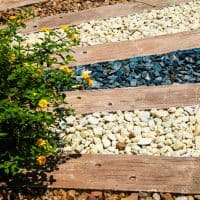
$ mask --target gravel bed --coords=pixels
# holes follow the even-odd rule
[[[39,189],[31,189],[27,192],[12,192],[12,194],[5,194],[6,197],[11,197],[9,198],[2,198],[2,199],[29,200],[200,200],[200,195],[192,195],[174,194],[166,193],[144,192],[125,192],[97,191],[90,191],[78,190],[56,189],[49,189],[45,190]],[[7,193],[4,190],[3,193]],[[0,197],[1,199],[1,195],[0,193]]]
[[[20,11],[27,13],[30,9],[31,9],[36,17],[41,17],[52,16],[58,14],[64,13],[75,12],[91,8],[93,8],[121,3],[131,2],[135,2],[135,0],[47,0],[46,2],[33,4],[33,5],[24,6],[16,9],[9,9],[8,11],[0,12],[0,23],[3,23],[9,16],[19,12]]]
[[[83,45],[92,45],[109,42],[116,42],[120,41],[140,39],[146,37],[166,34],[175,33],[183,31],[188,31],[200,28],[200,1],[196,0],[188,3],[184,3],[180,5],[176,6],[168,7],[158,10],[153,10],[137,14],[120,17],[116,17],[108,19],[103,20],[91,21],[87,23],[84,23],[78,26],[78,29],[80,33],[80,38]]]
[[[88,89],[106,88],[127,87],[132,86],[130,87],[145,85],[149,86],[152,85],[163,85],[177,83],[195,83],[200,82],[200,48],[194,49],[179,51],[171,52],[166,54],[147,56],[141,57],[137,57],[130,59],[110,62],[106,62],[97,64],[93,64],[82,66],[75,67],[75,71],[77,75],[78,80],[80,76],[84,71],[90,71],[93,82],[93,86]]]
[[[159,10],[153,10],[146,12],[120,17],[116,17],[103,20],[91,21],[87,23],[83,23],[75,27],[80,33],[80,45],[85,46],[99,44],[109,42],[115,42],[129,40],[134,40],[152,36],[174,33],[184,31],[188,31],[200,28],[200,1],[195,0],[188,3],[184,3],[177,6],[173,6],[169,7]],[[45,37],[43,32],[39,32],[37,33],[32,33],[26,36],[27,38],[26,44],[32,44],[41,40],[39,38]],[[64,34],[61,30],[59,33]]]
[[[200,156],[200,112],[197,105],[192,107],[185,107],[164,109],[156,110],[158,109],[144,110],[137,110],[130,112],[126,111],[124,112],[118,111],[114,113],[103,112],[84,115],[80,115],[65,117],[56,123],[53,129],[60,136],[60,150],[70,153],[79,153],[83,154],[87,153],[98,154],[144,154],[149,155],[182,156],[186,157],[195,156]]]

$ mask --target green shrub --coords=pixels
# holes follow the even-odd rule
[[[54,132],[48,128],[54,121],[58,113],[54,110],[53,112],[47,111],[49,107],[55,107],[62,103],[65,97],[60,92],[64,86],[69,90],[80,87],[86,86],[87,84],[91,85],[91,80],[87,78],[77,79],[73,72],[67,65],[73,58],[70,54],[71,48],[79,43],[77,36],[78,33],[73,29],[66,26],[61,26],[61,29],[65,32],[66,36],[59,35],[57,31],[44,28],[40,30],[44,32],[44,37],[41,41],[30,46],[25,45],[25,40],[17,31],[19,27],[26,27],[23,23],[23,17],[19,16],[11,16],[6,28],[0,30],[0,145],[0,171],[9,175],[15,175],[23,169],[27,170],[46,165],[48,161],[48,157],[56,152],[56,142]],[[67,53],[64,57],[64,52]],[[54,68],[56,66],[59,68]]]

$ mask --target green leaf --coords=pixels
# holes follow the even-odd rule
[[[0,132],[0,137],[4,137],[8,135],[8,133],[6,133]]]

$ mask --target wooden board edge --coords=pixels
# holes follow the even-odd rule
[[[133,40],[118,42],[95,45],[83,47],[79,47],[73,48],[73,55],[76,61],[70,64],[70,66],[84,65],[109,61],[120,60],[126,59],[138,56],[142,56],[160,54],[167,53],[173,51],[180,50],[184,50],[194,48],[200,48],[200,29],[188,31],[171,34],[161,35],[152,37],[148,37],[143,39],[137,40]]]
[[[0,1],[0,11],[6,10],[9,9],[17,8],[21,7],[26,6],[37,3],[41,3],[46,1],[48,0],[20,0],[16,1],[16,0],[14,1],[10,0],[6,0],[6,3],[4,0],[3,3]]]
[[[45,185],[49,188],[87,189],[94,190],[128,191],[135,192],[141,191],[152,192],[166,192],[184,194],[200,194],[200,175],[199,177],[200,169],[200,158],[188,157],[173,157],[159,156],[137,155],[103,155],[85,154],[69,158],[66,162],[58,167],[59,170],[48,173],[48,177],[53,177],[54,181],[51,185]]]
[[[68,106],[72,107],[76,112],[78,114],[87,114],[95,112],[104,112],[102,111],[111,112],[115,112],[119,110],[124,111],[131,111],[136,109],[140,109],[145,110],[154,108],[159,109],[166,109],[170,107],[195,106],[200,104],[200,84],[176,84],[172,85],[152,86],[147,86],[122,88],[108,89],[91,90],[77,91],[65,92],[66,96],[66,101],[68,102]]]

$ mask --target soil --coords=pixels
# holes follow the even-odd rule
[[[119,3],[135,2],[135,0],[86,0],[49,0],[47,1],[42,3],[38,3],[31,5],[15,9],[10,9],[6,11],[0,12],[0,24],[5,23],[10,15],[15,15],[15,14],[20,12],[24,13],[28,13],[31,9],[35,16],[36,17],[43,17],[50,16],[63,13],[75,12],[91,8],[95,8],[97,7],[111,5]]]
[[[100,191],[86,191],[78,190],[56,189],[26,189],[26,191],[5,191],[7,190],[1,191],[0,189],[0,200],[32,200],[153,200],[156,198],[154,197],[155,193],[141,192],[133,192],[135,193],[127,192],[122,192]],[[156,193],[157,196],[159,196],[160,200],[175,200],[179,195],[179,197],[183,196],[178,194],[162,193]],[[200,196],[198,195],[193,196],[191,195],[185,195],[186,198],[192,200],[199,199],[195,196]]]

